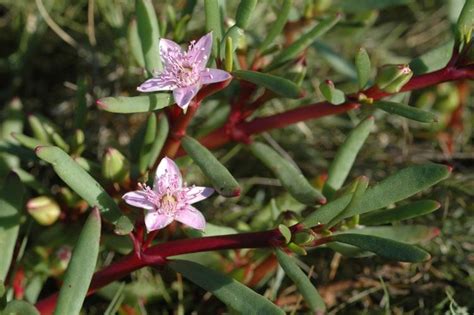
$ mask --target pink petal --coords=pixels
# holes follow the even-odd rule
[[[159,186],[167,187],[178,188],[182,187],[182,177],[179,169],[175,162],[168,157],[164,157],[160,162],[156,170],[154,182],[154,190],[157,191]]]
[[[148,232],[163,228],[170,224],[173,220],[173,218],[165,215],[159,214],[160,213],[153,211],[149,211],[145,216],[145,224]]]
[[[153,78],[148,80],[143,83],[138,87],[137,88],[138,91],[143,92],[152,92],[157,91],[172,90],[176,88],[176,86],[173,82],[167,81],[169,82],[163,82],[161,79],[157,78]]]
[[[184,111],[187,108],[190,102],[194,97],[197,93],[199,89],[199,85],[194,85],[187,87],[174,89],[173,92],[174,99],[177,105],[181,107]]]
[[[227,80],[231,78],[232,76],[227,72],[223,70],[217,69],[206,68],[206,69],[202,71],[200,75],[202,84],[207,84],[219,82]]]
[[[175,218],[178,221],[191,227],[195,229],[202,230],[205,228],[206,222],[204,217],[200,211],[195,208],[191,206],[189,206],[186,208],[176,213]]]
[[[196,44],[188,51],[188,56],[193,63],[204,69],[208,61],[210,54],[212,46],[213,37],[212,36],[212,32],[211,32],[200,38]]]
[[[129,192],[122,196],[122,198],[126,203],[135,207],[151,210],[155,209],[155,208],[154,204],[147,199],[146,194],[144,191],[137,190],[139,191],[135,191]]]
[[[207,198],[213,194],[214,193],[214,189],[213,188],[205,187],[193,186],[195,187],[188,187],[186,193],[187,201],[190,205],[191,204],[195,203]]]
[[[159,47],[160,55],[162,60],[165,65],[169,63],[170,61],[169,55],[180,54],[184,53],[183,52],[181,48],[178,44],[173,41],[167,39],[161,38],[159,41]]]

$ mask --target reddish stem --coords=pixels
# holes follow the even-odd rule
[[[90,295],[100,288],[114,281],[118,280],[143,267],[148,266],[164,265],[168,257],[184,254],[208,251],[247,248],[265,248],[285,245],[285,241],[278,229],[274,229],[267,231],[217,236],[206,237],[194,239],[187,239],[177,240],[153,246],[143,251],[141,258],[132,253],[124,257],[94,274],[88,293]],[[56,293],[40,301],[36,305],[37,309],[43,314],[51,314],[55,307],[58,294]],[[289,228],[294,233],[303,230],[302,225],[297,224]]]
[[[231,141],[245,139],[251,135],[256,134],[277,128],[282,128],[295,123],[312,119],[320,118],[325,116],[343,113],[358,108],[357,97],[361,93],[376,101],[391,94],[383,91],[375,86],[356,94],[348,96],[349,102],[343,105],[336,106],[326,102],[321,102],[306,106],[301,107],[281,113],[265,117],[257,118],[249,122],[243,122],[236,124],[234,128],[229,128],[223,127],[200,139],[201,143],[208,148],[217,148]],[[473,66],[466,67],[458,69],[451,66],[429,73],[415,76],[402,88],[401,92],[416,90],[435,85],[443,82],[464,79],[474,79],[474,70]]]

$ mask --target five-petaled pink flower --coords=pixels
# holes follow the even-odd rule
[[[213,188],[193,186],[188,187],[183,182],[181,174],[176,164],[170,159],[166,157],[161,160],[156,172],[153,188],[144,185],[140,185],[140,190],[130,192],[125,194],[122,198],[130,205],[148,210],[145,216],[145,222],[148,232],[166,227],[174,220],[178,221],[196,229],[202,230],[205,228],[206,222],[202,213],[191,205],[208,197],[214,192]]]
[[[179,106],[184,110],[186,109],[203,84],[209,84],[224,81],[232,76],[227,72],[219,69],[205,68],[210,55],[212,44],[212,33],[209,33],[198,40],[198,42],[192,41],[189,46],[187,52],[184,52],[178,44],[170,40],[164,39],[160,39],[159,44],[160,55],[164,67],[163,71],[152,78],[146,81],[136,89],[141,92],[152,92],[157,91],[172,90],[175,102]]]

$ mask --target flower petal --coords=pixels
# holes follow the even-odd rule
[[[160,213],[153,211],[149,211],[145,216],[145,224],[148,232],[163,228],[170,224],[173,220],[173,218],[165,215],[159,214]]]
[[[175,82],[169,81],[163,81],[162,79],[158,78],[151,78],[143,83],[139,86],[137,88],[138,91],[143,92],[152,92],[157,91],[172,90],[176,88]]]
[[[187,201],[190,205],[191,204],[195,203],[207,198],[213,194],[215,189],[207,187],[194,186],[192,187],[188,187],[186,193]]]
[[[210,54],[212,46],[213,37],[212,36],[212,31],[199,39],[198,42],[191,46],[190,47],[187,55],[193,63],[193,64],[198,65],[202,69],[204,69],[208,61]]]
[[[206,221],[203,215],[200,211],[195,208],[191,206],[188,206],[188,207],[176,213],[175,218],[178,221],[191,227],[195,229],[202,230],[204,229],[206,225]]]
[[[177,105],[181,107],[184,111],[187,108],[190,102],[194,97],[197,93],[199,89],[199,85],[192,85],[192,86],[181,88],[174,89],[173,92],[174,99]]]
[[[160,187],[167,188],[178,188],[182,187],[182,176],[178,167],[174,161],[167,157],[164,157],[160,162],[156,170],[153,190],[159,193]]]
[[[203,84],[207,84],[219,82],[224,81],[231,78],[232,76],[227,72],[223,70],[207,68],[200,73],[201,83]]]
[[[122,196],[122,198],[126,203],[135,207],[151,210],[155,209],[155,207],[153,203],[149,201],[147,197],[146,196],[146,192],[138,190],[136,191],[129,192]]]
[[[160,56],[165,66],[166,65],[173,61],[170,59],[170,55],[180,54],[184,54],[182,49],[178,44],[173,41],[167,39],[161,38],[159,41],[159,46]]]

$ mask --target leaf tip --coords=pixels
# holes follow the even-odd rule
[[[454,167],[451,165],[447,165],[447,169],[450,174],[453,172]]]
[[[100,212],[98,207],[94,206],[91,211],[91,217],[97,220],[100,220]]]
[[[96,99],[96,104],[99,109],[105,110],[107,107],[108,106],[104,103],[102,99],[98,99],[97,101]]]
[[[323,205],[327,203],[327,198],[323,197],[318,200],[318,202],[322,205]]]
[[[46,147],[48,146],[44,146],[40,145],[40,146],[35,147],[34,151],[37,156],[39,156],[45,147]]]
[[[235,188],[232,192],[232,197],[239,197],[241,193],[241,189],[242,188],[239,187]]]

